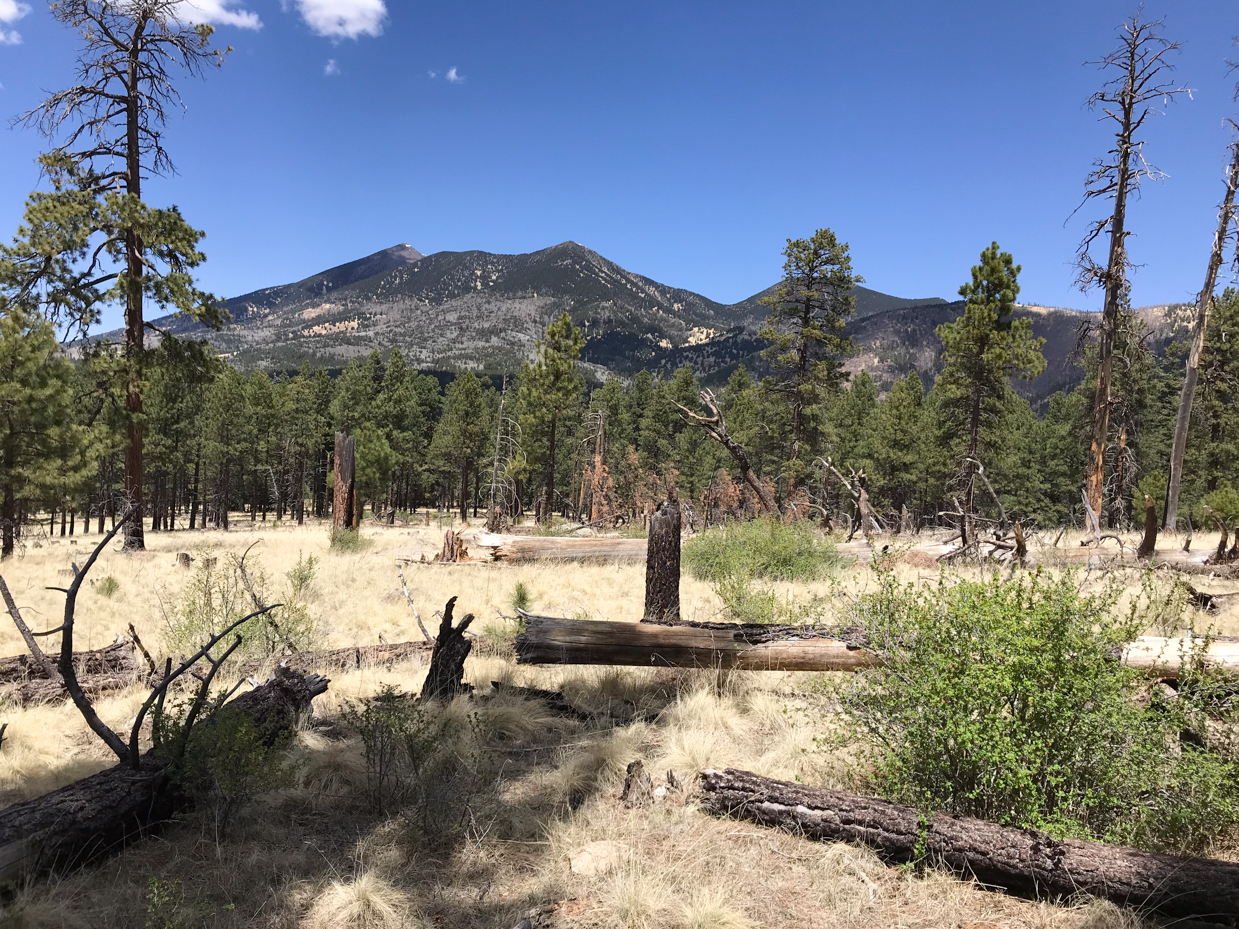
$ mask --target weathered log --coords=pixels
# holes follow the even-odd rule
[[[518,664],[574,664],[821,671],[858,671],[878,665],[878,657],[867,648],[864,630],[810,626],[682,622],[665,625],[569,619],[522,614],[527,627],[515,639]],[[1155,675],[1175,676],[1184,657],[1207,642],[1204,638],[1142,636],[1129,643],[1118,658],[1127,666]],[[1208,640],[1203,662],[1211,669],[1239,672],[1239,637],[1218,636]]]
[[[176,813],[187,808],[191,800],[176,790],[159,761],[149,752],[144,755],[137,770],[127,764],[118,765],[37,798],[0,810],[0,881],[14,881],[55,870],[64,871],[122,847],[126,843],[158,829]],[[253,723],[266,744],[272,745],[312,709],[312,699],[326,690],[329,681],[316,675],[307,677],[280,668],[270,681],[233,699],[224,709],[243,714]]]
[[[526,627],[515,639],[518,664],[581,664],[748,669],[753,670],[853,670],[874,665],[873,657],[854,642],[845,640],[820,627],[717,623],[711,624],[646,624],[553,618],[522,613]]]
[[[1151,496],[1146,494],[1144,498],[1145,512],[1144,534],[1141,542],[1137,550],[1137,558],[1141,560],[1151,558],[1155,552],[1159,526],[1158,515]]]
[[[461,693],[468,693],[472,688],[463,682],[464,664],[472,648],[472,641],[463,635],[475,617],[469,613],[454,627],[452,622],[456,597],[452,597],[446,604],[432,653],[430,665],[421,692],[421,699],[443,699],[448,700]]]
[[[678,502],[666,500],[659,503],[650,521],[646,560],[645,608],[642,623],[660,623],[680,620],[681,511]]]
[[[1028,896],[1067,897],[1084,892],[1127,906],[1157,910],[1169,916],[1232,916],[1239,913],[1239,863],[1167,855],[1079,840],[1056,840],[1036,830],[1005,827],[980,820],[939,814],[927,816],[914,807],[770,779],[740,770],[701,771],[702,809],[714,814],[734,816],[793,832],[818,841],[840,841],[869,846],[890,862],[908,862],[922,858],[993,887]]]
[[[572,561],[643,562],[647,554],[647,540],[611,537],[587,538],[508,535],[479,531],[466,537],[473,551],[484,550],[486,559],[496,561],[533,561],[537,560]]]
[[[104,648],[73,653],[73,663],[79,675],[116,674],[127,673],[136,678],[142,671],[132,642],[119,636],[117,641]],[[0,658],[0,684],[48,678],[45,668],[28,653],[15,656]]]

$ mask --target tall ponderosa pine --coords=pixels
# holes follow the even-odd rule
[[[981,253],[981,263],[972,268],[971,281],[961,286],[959,292],[965,299],[964,313],[953,322],[940,325],[936,333],[943,343],[943,369],[936,384],[941,396],[941,410],[967,431],[963,467],[966,508],[971,514],[975,488],[975,467],[972,462],[978,460],[981,431],[986,420],[999,415],[1013,377],[1031,379],[1044,371],[1046,363],[1040,352],[1045,340],[1032,336],[1031,319],[1011,319],[1019,291],[1018,276],[1020,270],[1009,253],[1001,252],[996,242]]]
[[[459,476],[460,488],[459,506],[462,520],[467,519],[467,510],[470,499],[470,478],[475,480],[475,490],[482,460],[493,450],[492,410],[482,383],[471,371],[459,374],[449,385],[444,398],[443,414],[435,431],[430,454],[445,471],[449,469]]]
[[[214,298],[195,288],[191,270],[205,260],[197,246],[203,234],[186,223],[177,209],[153,209],[142,203],[142,182],[149,174],[168,174],[173,166],[162,137],[168,108],[181,103],[171,76],[174,70],[200,76],[208,65],[222,64],[224,51],[209,48],[212,26],[185,22],[186,6],[178,0],[62,0],[51,7],[53,17],[81,33],[84,45],[78,59],[79,84],[51,96],[22,119],[60,143],[42,161],[53,191],[31,196],[17,241],[0,256],[0,283],[18,304],[40,303],[51,318],[83,332],[97,318],[101,304],[124,304],[128,423],[124,493],[140,512],[143,498],[144,435],[142,390],[146,300],[217,325],[222,317]],[[125,549],[144,548],[141,513],[125,525]]]
[[[554,509],[556,474],[559,453],[558,444],[562,425],[584,390],[584,379],[577,370],[576,363],[584,346],[584,339],[580,330],[574,327],[567,312],[548,325],[542,340],[538,343],[536,361],[523,363],[519,378],[520,421],[526,442],[526,454],[536,463],[541,464],[543,472],[543,500],[539,512],[539,520],[550,520]]]
[[[784,470],[790,493],[808,469],[802,458],[802,445],[814,427],[811,418],[827,395],[843,381],[842,361],[853,345],[842,330],[855,309],[854,287],[864,279],[853,273],[848,245],[840,241],[829,228],[817,230],[810,239],[787,240],[782,280],[776,286],[774,294],[761,300],[771,309],[771,315],[759,335],[771,343],[764,353],[774,372],[774,384],[786,394],[791,412],[790,446]]]

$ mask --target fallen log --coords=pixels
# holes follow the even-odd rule
[[[569,619],[522,614],[526,625],[515,641],[518,664],[577,664],[711,668],[751,670],[858,671],[877,666],[879,659],[867,646],[864,630],[811,626],[681,622],[668,625]],[[1129,643],[1118,657],[1125,665],[1155,675],[1176,676],[1184,658],[1207,643],[1203,661],[1208,669],[1239,672],[1239,637],[1221,636],[1211,638],[1141,636]]]
[[[657,624],[565,619],[522,613],[526,629],[515,638],[518,664],[580,664],[748,669],[753,670],[854,670],[875,665],[874,657],[855,642],[837,637],[837,632],[810,626],[779,626],[758,624],[694,623]]]
[[[596,561],[645,562],[647,550],[647,540],[610,537],[581,538],[565,537],[503,535],[479,531],[467,537],[471,548],[475,553],[480,550],[486,553],[487,561]]]
[[[141,667],[136,655],[135,645],[129,640],[119,636],[117,640],[104,648],[73,653],[73,664],[79,675],[110,674],[126,673],[136,677],[141,674]],[[48,675],[42,665],[28,653],[15,656],[0,658],[0,684],[15,683],[35,679],[48,679]]]
[[[187,808],[190,801],[175,789],[160,762],[147,751],[136,770],[129,764],[120,764],[42,796],[0,811],[0,882],[20,880],[52,871],[62,872],[117,849],[167,823],[174,814]],[[246,715],[269,747],[312,711],[312,699],[327,690],[328,680],[317,675],[305,676],[280,668],[270,681],[233,699],[225,708]]]
[[[1239,863],[1167,855],[1079,840],[1056,840],[1037,830],[1006,827],[975,819],[938,814],[927,816],[914,807],[766,778],[740,770],[701,771],[702,809],[717,815],[733,816],[796,833],[817,841],[840,841],[869,846],[891,863],[924,859],[991,886],[1027,896],[1068,897],[1083,892],[1126,906],[1156,910],[1170,916],[1233,916],[1239,913]]]

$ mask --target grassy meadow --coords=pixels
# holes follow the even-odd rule
[[[503,648],[469,658],[465,677],[485,697],[493,680],[562,691],[574,705],[592,714],[586,722],[552,716],[541,705],[506,696],[457,701],[438,712],[435,731],[459,761],[451,790],[425,796],[422,816],[375,807],[368,799],[364,745],[347,714],[388,685],[416,692],[426,669],[421,663],[338,674],[286,754],[284,782],[257,797],[224,834],[197,812],[119,855],[78,872],[22,890],[0,916],[0,925],[30,927],[280,927],[376,929],[466,927],[509,929],[533,908],[556,903],[543,925],[645,929],[712,929],[892,926],[1136,928],[1142,918],[1108,904],[1084,901],[1055,905],[1011,898],[940,873],[888,868],[863,849],[810,842],[748,824],[715,819],[697,811],[691,794],[694,771],[729,765],[804,783],[855,789],[858,777],[841,720],[839,696],[847,675],[519,666]],[[302,597],[317,646],[336,647],[420,638],[396,572],[401,558],[411,594],[428,626],[450,596],[458,597],[457,615],[475,613],[474,631],[507,641],[516,631],[511,603],[521,583],[534,613],[637,621],[643,611],[644,565],[590,564],[420,564],[441,546],[443,527],[365,526],[359,552],[332,551],[326,526],[239,522],[231,532],[148,533],[148,552],[125,556],[116,541],[93,568],[78,607],[78,648],[103,647],[132,624],[150,651],[164,655],[193,570],[176,567],[178,551],[224,560],[247,549],[271,600],[281,595],[288,573],[312,555],[315,569]],[[112,759],[71,706],[2,709],[8,727],[0,754],[0,806],[23,801],[109,765]],[[0,568],[25,616],[36,631],[58,624],[64,596],[45,587],[63,584],[99,538],[29,538],[21,554]],[[856,596],[876,585],[869,566],[839,566],[812,583],[773,582],[777,596],[819,604],[823,622],[845,621]],[[691,621],[729,618],[712,586],[685,573],[682,583],[683,616]],[[659,790],[653,805],[629,809],[618,800],[626,766],[641,758]],[[137,686],[97,702],[103,720],[123,728],[144,698]],[[896,541],[891,556],[901,580],[938,577],[932,561],[904,555]],[[1232,606],[1207,620],[1219,633],[1239,633],[1239,608]],[[0,655],[24,651],[15,627],[0,624]],[[1211,591],[1239,589],[1235,582],[1200,582]],[[1131,596],[1142,581],[1131,571]]]

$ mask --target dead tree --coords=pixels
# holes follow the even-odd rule
[[[661,623],[680,620],[680,608],[681,512],[679,504],[671,499],[659,503],[650,521],[646,563],[645,606],[642,623]]]
[[[1199,372],[1218,273],[1234,216],[1234,202],[1236,190],[1239,185],[1239,142],[1233,142],[1230,147],[1232,154],[1231,166],[1226,178],[1226,189],[1207,266],[1204,285],[1197,298],[1197,310],[1190,351],[1187,359],[1172,445],[1169,473],[1162,523],[1163,528],[1174,531],[1177,521],[1177,508],[1194,394]]]
[[[1097,544],[1099,548],[1104,539],[1113,539],[1120,546],[1120,553],[1123,549],[1123,541],[1118,535],[1102,533],[1100,523],[1099,514],[1091,506],[1087,488],[1082,490],[1082,499],[1086,517],[1087,526],[1091,532],[1092,538],[1081,541],[1081,545]]]
[[[859,528],[868,542],[870,538],[871,528],[880,532],[881,528],[871,511],[867,486],[867,476],[863,469],[859,472],[851,468],[852,479],[845,478],[839,470],[835,467],[831,458],[818,458],[815,463],[820,464],[834,475],[848,492],[853,502],[853,514],[846,542],[850,542]]]
[[[1107,157],[1097,161],[1088,175],[1081,207],[1094,198],[1113,201],[1112,214],[1090,225],[1077,251],[1078,283],[1082,290],[1098,285],[1105,291],[1099,338],[1097,383],[1092,410],[1091,434],[1085,493],[1092,513],[1101,514],[1105,479],[1105,454],[1109,429],[1114,343],[1122,311],[1127,307],[1129,294],[1126,213],[1128,195],[1139,188],[1142,179],[1163,176],[1145,160],[1139,132],[1156,105],[1188,90],[1162,80],[1163,73],[1172,67],[1166,58],[1180,46],[1160,36],[1161,21],[1143,22],[1139,12],[1121,26],[1119,47],[1099,61],[1102,68],[1119,72],[1089,99],[1089,107],[1102,110],[1101,120],[1116,123],[1115,142]],[[1109,241],[1108,257],[1104,267],[1092,259],[1090,250],[1094,242],[1107,233]]]
[[[438,699],[449,700],[459,694],[471,692],[472,688],[463,682],[464,664],[472,648],[472,641],[464,635],[474,618],[473,613],[467,615],[453,628],[453,613],[457,598],[453,596],[446,604],[432,653],[430,666],[421,693],[421,700]]]
[[[1151,558],[1155,554],[1159,523],[1155,506],[1151,497],[1147,493],[1144,498],[1145,509],[1144,534],[1141,542],[1137,550],[1137,558],[1142,560]]]
[[[355,444],[353,436],[347,436],[342,432],[336,432],[335,438],[333,514],[333,530],[357,530],[359,526],[356,518],[355,457]]]
[[[1156,910],[1171,917],[1239,915],[1239,863],[1168,855],[1074,839],[1058,840],[1036,830],[1003,826],[972,818],[926,813],[913,806],[780,781],[734,769],[701,771],[702,807],[709,813],[743,818],[819,841],[842,841],[867,846],[892,863],[926,860],[989,885],[1022,895],[1069,898],[1084,892],[1130,907]]]
[[[700,427],[711,437],[720,443],[732,457],[740,471],[742,479],[752,490],[767,513],[778,515],[780,511],[769,488],[753,471],[744,448],[732,438],[712,391],[704,389],[700,391],[700,399],[711,415],[704,416],[692,411],[673,401],[685,422]]]

